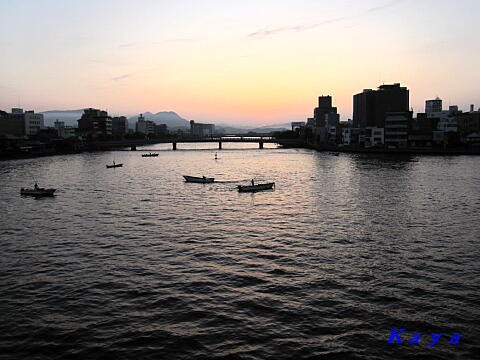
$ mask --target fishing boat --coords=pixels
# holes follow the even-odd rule
[[[106,168],[110,168],[123,167],[123,164],[122,163],[118,164],[117,163],[116,165],[114,161],[112,165],[106,165]]]
[[[237,185],[238,191],[241,192],[254,192],[266,190],[272,190],[275,185],[275,183],[273,181],[272,183],[268,183],[249,185]]]
[[[142,157],[156,157],[160,154],[156,153],[150,153],[146,154],[142,154]]]
[[[55,193],[56,189],[52,188],[47,189],[38,187],[35,183],[35,187],[32,189],[25,188],[21,188],[20,193],[21,195],[32,196],[40,197],[43,196],[54,196],[54,191]]]
[[[214,182],[214,178],[208,178],[204,176],[203,177],[185,176],[185,175],[183,176],[186,182],[199,183],[212,183]]]

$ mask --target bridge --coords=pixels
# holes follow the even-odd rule
[[[152,144],[167,143],[172,143],[172,150],[177,150],[179,143],[218,143],[218,149],[221,150],[223,143],[258,143],[259,149],[263,149],[265,143],[274,143],[286,146],[295,146],[300,144],[298,139],[278,139],[271,136],[217,136],[219,137],[198,138],[188,137],[164,139],[147,139],[108,141],[99,142],[95,144],[95,147],[101,149],[124,147],[129,147],[135,151],[137,146],[143,146]]]
[[[173,150],[177,150],[177,143],[203,143],[207,142],[209,143],[214,142],[218,142],[218,149],[221,150],[223,143],[258,143],[260,149],[263,149],[265,143],[279,143],[275,138],[271,137],[233,136],[228,136],[226,137],[221,137],[199,138],[194,138],[178,139],[177,141],[173,141],[172,144]]]

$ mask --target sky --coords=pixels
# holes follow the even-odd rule
[[[438,96],[444,100],[444,106],[455,105],[466,111],[471,103],[480,108],[480,28],[477,24],[480,11],[480,1],[476,0],[241,0],[0,0],[0,109],[5,110],[18,106],[37,111],[77,109],[92,107],[105,109],[112,115],[131,115],[143,112],[175,111],[184,118],[204,122],[244,125],[265,125],[305,120],[312,115],[319,95],[331,95],[343,121],[352,117],[352,96],[366,89],[397,82],[410,89],[410,105],[416,113],[424,111],[424,101]]]

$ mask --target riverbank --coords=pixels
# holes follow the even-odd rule
[[[134,141],[122,142],[79,143],[69,144],[62,143],[53,145],[51,144],[42,144],[42,146],[25,146],[7,149],[0,152],[0,161],[34,158],[40,157],[83,153],[84,152],[119,150],[117,149],[135,150],[137,146],[141,146],[165,142],[165,140],[144,140],[146,141],[132,140]],[[376,154],[394,154],[417,155],[453,156],[464,155],[480,155],[480,147],[470,148],[453,148],[449,149],[437,148],[418,148],[396,149],[374,148],[365,148],[345,146],[323,145],[314,145],[308,144],[302,141],[292,141],[292,139],[285,140],[281,139],[277,144],[284,148],[303,148],[312,149],[321,152]]]
[[[421,155],[442,155],[446,156],[459,155],[480,155],[480,146],[472,148],[413,148],[397,149],[375,148],[365,148],[350,146],[327,145],[329,144],[317,145],[309,144],[300,140],[294,143],[291,139],[287,142],[281,139],[277,142],[282,146],[288,148],[307,148],[322,152],[362,153],[367,154],[398,154]]]
[[[29,141],[23,140],[10,141],[1,145],[0,150],[0,161],[33,158],[58,155],[75,154],[86,152],[99,151],[108,151],[121,148],[136,149],[136,146],[140,146],[159,143],[165,140],[146,140],[100,141],[90,142],[79,140],[58,140],[42,142],[40,141]]]
[[[376,154],[397,154],[420,155],[439,155],[443,156],[464,155],[480,155],[480,148],[476,149],[457,149],[459,148],[450,149],[419,148],[395,149],[375,148],[358,148],[326,146],[306,146],[307,148],[311,148],[318,151],[338,152],[351,153]]]

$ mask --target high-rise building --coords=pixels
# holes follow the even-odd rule
[[[85,136],[89,136],[94,138],[112,135],[112,123],[111,118],[106,111],[104,111],[97,109],[90,108],[84,110],[81,119],[78,120],[78,127],[79,133]]]
[[[405,87],[401,87],[399,83],[390,85],[382,85],[376,90],[367,89],[361,93],[354,95],[353,102],[353,121],[354,127],[364,128],[371,127],[383,128],[385,125],[386,114],[392,112],[409,112],[409,90]]]
[[[196,124],[194,120],[190,120],[190,135],[193,137],[204,137],[213,136],[215,132],[215,125],[213,124],[209,124],[197,123]]]
[[[425,105],[425,112],[427,115],[427,117],[432,117],[433,114],[437,113],[442,112],[442,101],[441,99],[437,97],[436,99],[430,100],[426,100]]]
[[[65,122],[64,121],[60,121],[57,119],[54,123],[54,127],[57,131],[57,132],[58,137],[64,138],[68,138],[75,137],[75,130],[76,129],[71,126],[65,126]]]
[[[314,118],[316,127],[327,127],[326,121],[328,121],[327,116],[331,114],[333,115],[337,115],[337,108],[332,106],[332,96],[320,96],[318,99],[318,106],[314,110]],[[331,116],[330,119],[335,119],[335,116]]]
[[[165,124],[159,124],[155,125],[155,136],[161,138],[167,136],[168,132],[167,125]]]
[[[119,117],[112,117],[112,135],[117,136],[122,136],[128,133],[128,121],[126,117],[125,116],[121,116]]]
[[[136,132],[141,133],[147,135],[151,135],[155,134],[155,124],[154,122],[150,120],[146,120],[142,113],[140,114],[137,121],[136,126]]]
[[[384,136],[385,147],[390,148],[406,148],[408,144],[409,127],[412,121],[412,112],[406,111],[408,112],[390,112],[386,113],[385,119],[385,123]]]
[[[330,142],[335,143],[340,136],[339,123],[340,118],[337,112],[337,108],[332,106],[332,97],[328,95],[323,97],[323,95],[318,97],[318,105],[314,110],[314,118],[308,118],[305,128],[305,132],[308,143],[314,144],[318,144]]]
[[[44,118],[43,114],[37,114],[32,110],[28,111],[25,111],[24,115],[25,125],[25,131],[27,136],[37,135],[40,130],[44,129]]]
[[[374,121],[375,117],[374,113],[375,105],[375,99],[376,91],[370,89],[366,89],[361,93],[354,95],[353,100],[353,128],[365,128],[369,126],[374,128]]]
[[[9,114],[4,112],[2,123],[2,128],[1,132],[13,136],[25,136],[23,135],[32,136],[38,134],[40,130],[44,129],[44,119],[43,114],[37,114],[32,110],[24,112],[22,108],[12,108],[12,112]]]
[[[23,115],[23,111],[19,114],[8,113],[4,111],[0,111],[0,135],[11,137],[21,137],[25,135],[25,125]]]

